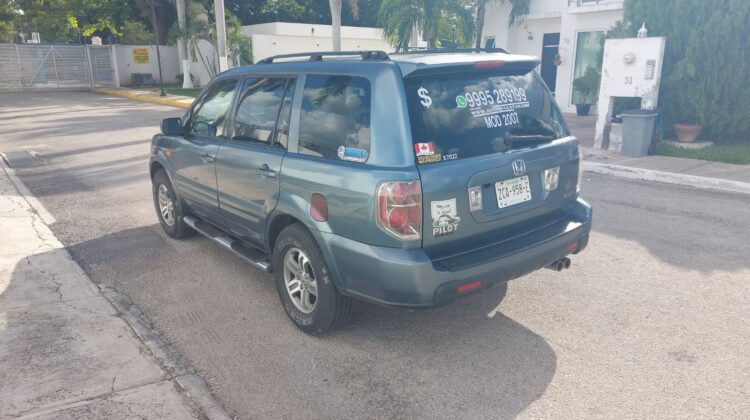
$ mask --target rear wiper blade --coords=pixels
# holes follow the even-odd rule
[[[526,142],[545,142],[555,140],[557,136],[550,134],[514,134],[510,133],[506,136],[506,140],[513,143]]]

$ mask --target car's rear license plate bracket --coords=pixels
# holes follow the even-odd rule
[[[532,197],[529,178],[527,174],[523,176],[496,182],[495,185],[497,202],[500,209],[504,208],[525,202],[530,201]]]

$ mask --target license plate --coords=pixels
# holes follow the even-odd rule
[[[517,204],[531,200],[532,196],[531,195],[530,185],[528,175],[516,178],[496,182],[495,184],[498,206],[500,208],[505,208]]]

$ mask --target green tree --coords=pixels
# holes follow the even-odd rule
[[[239,18],[243,25],[247,25],[272,22],[308,23],[313,24],[331,24],[332,18],[329,0],[225,0],[225,7]],[[377,25],[377,14],[382,0],[358,0],[356,6],[360,13],[355,20],[350,1],[342,1],[341,16],[342,25],[349,26],[360,26],[373,27]]]
[[[511,7],[508,22],[509,27],[517,21],[522,19],[529,14],[529,11],[531,0],[475,0],[476,18],[476,27],[475,48],[482,48],[482,40],[483,30],[486,12],[486,6],[491,3],[503,5],[508,2]]]
[[[140,21],[134,20],[126,20],[119,27],[120,35],[119,42],[123,44],[138,45],[148,45],[154,43],[154,35],[149,25],[147,25]]]
[[[384,36],[393,47],[400,51],[407,50],[413,31],[417,28],[422,31],[423,38],[427,43],[429,48],[434,48],[438,46],[441,25],[448,21],[451,28],[455,28],[457,39],[470,41],[473,37],[475,28],[474,16],[467,1],[457,0],[383,0],[379,12],[379,24],[383,29]]]
[[[746,0],[728,0],[708,2],[704,0],[625,0],[625,17],[633,28],[639,28],[644,21],[651,36],[664,36],[666,40],[659,105],[668,123],[692,122],[704,125],[704,134],[721,141],[750,130],[750,87],[747,82],[750,71],[750,34],[747,29],[750,25],[750,2]]]
[[[106,38],[110,35],[119,35],[119,26],[123,21],[131,18],[132,11],[127,2],[115,0],[13,0],[13,5],[18,11],[15,21],[16,30],[24,33],[39,32],[43,42],[82,42],[84,37],[98,35]]]
[[[11,42],[15,33],[15,22],[19,15],[13,0],[9,0],[0,4],[0,42]]]
[[[184,29],[179,27],[179,23],[175,22],[169,32],[169,40],[175,43],[178,38],[184,38],[189,57],[202,65],[210,76],[214,77],[218,71],[218,63],[203,54],[198,47],[200,40],[206,40],[216,47],[216,32],[215,15],[212,8],[206,7],[205,2],[197,1],[191,1],[186,3],[186,25]],[[252,62],[252,54],[249,39],[243,34],[241,24],[238,18],[229,11],[225,9],[225,20],[227,32],[227,45],[229,58],[238,65]]]

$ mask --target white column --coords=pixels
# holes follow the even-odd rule
[[[217,43],[219,62],[219,73],[228,70],[227,49],[224,5],[223,0],[214,0],[217,32]]]
[[[194,88],[190,73],[190,55],[184,38],[180,37],[178,40],[178,59],[180,59],[183,76],[182,88]],[[178,26],[183,33],[186,29],[186,0],[176,0],[176,6],[178,18]]]

